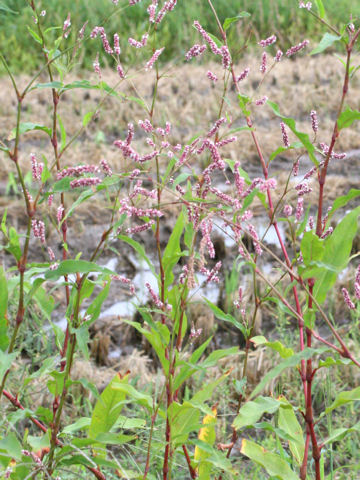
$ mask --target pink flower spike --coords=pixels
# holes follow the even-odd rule
[[[360,300],[360,284],[356,282],[355,283],[355,294],[357,299]]]
[[[295,215],[296,220],[299,222],[303,214],[304,210],[303,203],[304,205],[304,200],[303,196],[299,196],[301,197],[298,197],[297,205]]]
[[[101,183],[101,179],[97,177],[85,177],[87,178],[82,178],[74,180],[70,182],[70,186],[72,189],[80,187],[90,186],[93,185],[99,185],[97,184]]]
[[[263,106],[266,102],[268,99],[268,97],[267,96],[263,96],[263,97],[255,101],[255,105],[258,106]]]
[[[207,77],[213,82],[216,83],[218,81],[218,77],[213,73],[209,70],[207,73]]]
[[[150,220],[149,222],[142,225],[130,228],[127,228],[126,231],[127,234],[133,234],[140,233],[149,229],[155,224],[155,222],[154,220]]]
[[[222,50],[219,48],[217,46],[213,39],[210,36],[203,28],[197,20],[195,20],[193,25],[199,32],[205,41],[206,41],[210,48],[213,53],[217,55],[222,55]]]
[[[222,64],[224,69],[226,70],[230,67],[231,63],[231,56],[228,47],[225,45],[223,45],[220,49],[222,57]]]
[[[355,279],[356,283],[360,284],[360,263],[357,268],[356,273]]]
[[[88,23],[88,19],[83,25],[80,30],[79,33],[78,37],[79,39],[83,39],[86,27]]]
[[[64,207],[62,204],[58,207],[57,212],[57,218],[58,224],[60,224],[63,218],[64,211]]]
[[[287,50],[286,55],[289,57],[306,47],[309,43],[309,40],[304,40],[303,42],[299,43],[300,44],[294,46]]]
[[[249,75],[250,69],[251,68],[245,68],[243,72],[237,77],[236,78],[236,82],[239,82],[243,80]]]
[[[114,51],[116,55],[120,55],[121,51],[119,43],[119,37],[117,33],[115,33],[114,36]]]
[[[278,50],[275,57],[274,56],[274,61],[276,62],[280,62],[283,55],[283,52],[280,50]]]
[[[264,48],[271,45],[275,43],[277,39],[276,35],[273,35],[264,40],[261,40],[258,44]]]
[[[317,133],[318,129],[318,125],[317,112],[314,110],[313,109],[310,113],[311,120],[312,124],[312,128],[315,134]]]
[[[281,121],[280,125],[283,137],[283,142],[286,148],[290,147],[290,145],[287,131],[286,130],[285,124],[282,122]]]
[[[267,57],[266,52],[263,52],[262,57],[262,62],[260,68],[261,73],[265,74],[266,73],[267,65]]]
[[[285,205],[283,210],[284,214],[286,217],[290,217],[292,214],[293,209],[292,208],[289,204]]]
[[[193,45],[185,55],[186,60],[188,61],[195,57],[199,56],[204,53],[204,52],[207,48],[208,47],[204,44],[202,45],[196,44],[194,45]]]
[[[154,63],[158,60],[159,56],[161,55],[165,48],[166,47],[162,47],[161,49],[156,50],[152,57],[151,58],[146,64],[145,66],[145,70],[147,71],[153,68]]]
[[[52,247],[48,247],[48,252],[50,260],[51,261],[55,261],[55,255],[52,249],[50,248]]]
[[[52,194],[50,194],[48,198],[48,206],[51,207],[53,201],[54,195]]]
[[[63,32],[67,32],[66,31],[71,25],[71,19],[70,21],[71,16],[69,12],[68,15],[66,19],[63,24]]]
[[[120,78],[123,79],[125,78],[125,74],[123,69],[121,65],[122,64],[118,64],[117,67],[117,71]]]
[[[102,168],[106,175],[107,176],[112,176],[113,173],[110,167],[105,159],[101,159],[100,162],[100,164]]]
[[[352,310],[356,308],[353,302],[351,301],[349,293],[345,287],[341,289],[344,299],[344,300],[349,309],[353,309]]]
[[[100,79],[101,77],[101,72],[99,60],[99,54],[97,53],[96,57],[93,63],[93,67],[96,74],[97,73],[99,76]]]

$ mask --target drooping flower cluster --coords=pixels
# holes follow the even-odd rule
[[[186,60],[188,61],[195,57],[199,56],[203,53],[204,53],[207,48],[208,47],[204,44],[202,45],[198,44],[194,44],[185,55]]]
[[[145,68],[146,72],[147,71],[153,68],[153,66],[158,59],[160,55],[161,55],[165,48],[166,47],[162,47],[154,52],[154,53],[150,60],[146,63]]]
[[[212,82],[216,83],[218,81],[218,77],[212,72],[210,71],[211,70],[207,71],[207,76]]]
[[[45,226],[44,222],[40,220],[32,219],[32,228],[35,238],[39,238],[42,244],[45,244]]]
[[[332,150],[330,157],[330,158],[339,159],[343,159],[346,157],[346,153],[336,153],[333,151]],[[324,155],[327,156],[329,152],[330,148],[327,144],[323,143],[320,143],[320,147]]]
[[[273,35],[265,39],[257,43],[264,48],[271,45],[275,43],[277,39],[276,35]]]
[[[139,49],[140,48],[142,48],[146,46],[148,38],[148,34],[146,32],[142,37],[141,41],[137,41],[134,39],[130,37],[128,39],[128,43],[132,46]]]
[[[286,55],[289,57],[293,55],[304,48],[309,44],[309,40],[304,40],[303,42],[299,43],[299,44],[294,46],[287,50]]]

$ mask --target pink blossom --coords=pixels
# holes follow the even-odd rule
[[[212,72],[210,71],[211,70],[207,71],[207,77],[212,81],[215,83],[218,81],[218,77]]]
[[[62,204],[58,207],[57,212],[57,220],[59,224],[60,224],[63,218],[64,211],[64,207]]]
[[[90,186],[93,185],[99,185],[97,184],[101,183],[101,179],[97,177],[84,177],[86,178],[82,178],[74,180],[70,182],[70,186],[72,189],[80,187]]]
[[[100,162],[100,164],[103,170],[107,176],[112,176],[113,173],[110,167],[105,159],[101,159]]]
[[[240,73],[241,74],[236,77],[236,82],[239,82],[243,80],[249,75],[250,69],[251,68],[246,68]]]
[[[216,43],[214,42],[210,36],[203,28],[198,21],[194,21],[194,26],[199,32],[205,41],[206,41],[210,48],[213,53],[218,55],[222,55],[222,53],[221,49],[217,47]]]
[[[331,157],[332,158],[339,159],[343,159],[346,157],[346,153],[336,153],[333,151],[332,150]],[[329,152],[330,148],[327,144],[323,143],[320,143],[320,146],[323,152],[323,154],[327,156]]]
[[[123,69],[121,65],[122,64],[118,64],[117,67],[117,71],[120,78],[123,79],[125,78],[125,74]]]
[[[138,169],[134,169],[131,173],[129,177],[130,180],[133,180],[140,175],[141,171]]]
[[[222,57],[222,62],[223,68],[227,70],[230,66],[231,62],[231,56],[228,47],[225,45],[223,45],[220,49]]]
[[[288,217],[290,217],[292,214],[293,209],[292,208],[290,205],[286,204],[284,207],[283,211],[285,216]]]
[[[148,119],[143,120],[145,121],[139,119],[138,124],[145,132],[150,133],[152,132],[154,128],[151,123]],[[153,146],[155,146],[154,144]]]
[[[149,61],[146,63],[145,68],[146,71],[152,69],[154,64],[162,53],[164,51],[165,47],[162,47],[162,48],[155,51],[155,52]]]
[[[149,229],[155,224],[155,222],[154,220],[150,220],[150,221],[142,225],[134,227],[128,228],[126,229],[126,233],[129,234],[133,234],[140,233]]]
[[[301,197],[298,197],[297,205],[295,215],[296,220],[298,221],[300,220],[302,215],[303,215],[304,210],[303,206],[304,200],[303,196],[299,196]]]
[[[354,286],[355,288],[355,294],[357,299],[360,300],[360,283],[357,282],[356,281]]]
[[[160,300],[159,295],[155,293],[151,286],[147,281],[145,284],[145,285],[149,292],[155,305],[160,309],[163,309],[164,307],[164,303]]]
[[[315,134],[317,133],[318,129],[318,125],[317,112],[314,110],[313,109],[310,113],[311,120],[312,124],[312,128]]]
[[[300,44],[294,46],[287,50],[286,55],[289,57],[306,47],[309,43],[309,40],[304,40],[303,42],[299,43]]]
[[[71,16],[69,12],[68,15],[66,19],[63,24],[63,32],[67,32],[66,31],[71,25]]]
[[[41,18],[42,17],[45,17],[46,15],[46,10],[42,10],[40,13]]]
[[[302,1],[300,1],[299,6],[299,8],[305,8],[309,11],[310,11],[312,7],[312,3],[311,2],[307,2],[306,4]]]
[[[267,96],[263,96],[263,97],[255,101],[255,105],[258,106],[263,106],[266,102],[268,99],[268,97]]]
[[[272,35],[264,40],[261,40],[258,44],[263,47],[266,47],[271,45],[275,43],[277,39],[276,35]]]
[[[213,136],[219,129],[222,124],[226,123],[226,119],[225,117],[221,117],[216,121],[211,129],[207,134],[208,139],[209,138]]]
[[[288,135],[284,122],[281,122],[280,125],[282,133],[283,138],[283,142],[286,148],[290,147],[290,145]]]
[[[100,172],[100,168],[96,165],[78,165],[80,166],[66,168],[57,173],[57,179],[59,180],[65,177],[72,176],[78,177],[79,176],[84,174],[85,173],[95,173]]]
[[[185,55],[186,60],[188,61],[193,58],[201,55],[206,50],[207,46],[204,44],[202,45],[196,44],[194,45],[193,45]]]
[[[330,226],[321,236],[320,238],[323,239],[327,238],[329,236],[333,233],[333,227]]]
[[[283,55],[283,52],[280,50],[278,50],[274,58],[275,63],[276,62],[280,62]]]
[[[356,283],[360,284],[360,263],[357,268],[356,273],[355,279]]]
[[[48,247],[48,252],[50,260],[50,261],[54,261],[55,259],[55,255],[52,249],[50,248],[52,247]]]
[[[270,189],[276,189],[277,185],[277,182],[275,178],[270,178],[262,183],[259,188],[260,190],[260,191],[264,192]]]
[[[149,15],[149,22],[151,23],[155,23],[156,5],[152,4],[150,4],[147,9],[147,11]]]
[[[121,51],[119,43],[119,37],[117,33],[115,33],[114,36],[114,51],[116,55],[120,55]]]
[[[151,208],[143,209],[128,205],[126,199],[120,201],[121,207],[119,210],[120,215],[121,214],[126,213],[128,217],[136,216],[139,217],[148,217],[152,218],[161,217],[163,216],[163,214],[160,210],[153,208]]]
[[[267,65],[267,57],[266,52],[263,52],[262,57],[262,62],[260,68],[261,73],[265,74],[266,73]]]
[[[304,195],[312,192],[312,188],[309,186],[307,182],[302,182],[296,186],[295,187],[298,196],[302,196]]]
[[[220,282],[218,275],[217,275],[222,265],[222,262],[220,261],[218,262],[217,262],[213,269],[210,271],[204,267],[204,266],[200,268],[200,272],[206,275],[207,275],[207,277],[205,281],[206,284],[211,282],[218,283]]]
[[[147,43],[148,35],[147,33],[142,36],[142,40],[140,42],[130,37],[128,40],[128,43],[132,46],[136,48],[143,48]]]
[[[262,249],[258,240],[259,240],[257,233],[254,226],[252,224],[248,224],[248,229],[249,233],[252,238],[254,245],[255,251],[257,255],[262,255]]]
[[[119,275],[112,275],[111,277],[112,279],[120,282],[125,285],[128,285],[130,292],[133,296],[135,293],[135,287],[134,285],[129,278]]]
[[[297,176],[299,172],[299,166],[300,158],[299,158],[294,162],[293,167],[293,176]]]
[[[32,219],[32,229],[35,237],[40,239],[41,243],[44,244],[45,244],[45,226],[44,222],[40,220]]]
[[[96,74],[97,73],[99,76],[100,79],[101,77],[101,72],[99,60],[99,54],[97,54],[95,59],[93,63],[93,67]]]
[[[240,166],[240,162],[236,162],[234,166],[235,186],[236,184],[237,191],[239,196],[242,196],[243,191],[245,184],[245,180],[244,178],[240,176],[238,169]]]
[[[48,198],[48,206],[51,207],[53,201],[54,195],[52,194],[50,194]]]
[[[129,0],[129,5],[132,6],[140,2],[142,0]]]
[[[345,287],[341,289],[344,299],[344,300],[349,309],[354,309],[356,308],[354,303],[351,301],[350,296],[348,291]]]
[[[85,30],[88,23],[88,19],[83,25],[79,31],[79,39],[82,39],[84,36]]]
[[[237,141],[237,137],[235,136],[233,136],[215,143],[215,146],[218,148],[220,148],[230,143],[234,143],[232,142]]]
[[[41,181],[41,174],[42,168],[40,172],[39,167],[36,156],[34,153],[31,153],[30,155],[32,171],[32,175],[34,180],[38,180]]]

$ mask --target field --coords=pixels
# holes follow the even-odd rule
[[[159,25],[149,24],[145,6],[151,2],[65,1],[28,6],[20,0],[0,1],[0,212],[2,238],[0,242],[0,478],[72,479],[76,478],[174,480],[296,479],[335,480],[360,478],[360,378],[359,347],[360,277],[359,256],[360,104],[359,49],[354,40],[360,9],[349,1],[326,1],[326,17],[319,1],[308,11],[296,1],[237,0],[180,2]],[[122,76],[116,70],[120,56],[103,54],[100,38],[88,38],[94,25],[103,25],[112,44],[113,33],[120,32]],[[185,62],[184,54],[202,38],[192,22],[196,19],[218,38],[203,39],[215,52]],[[307,38],[309,42],[298,54],[270,64],[278,48],[284,51]],[[318,45],[329,21],[332,35],[347,24],[319,55],[308,54]],[[257,43],[271,34],[277,35],[277,45],[268,47],[266,76],[261,70],[265,52]],[[148,47],[135,49],[127,44],[128,36],[139,39],[149,31]],[[222,20],[233,19],[223,39],[210,4]],[[143,68],[156,49],[167,46],[153,68]],[[83,42],[77,43],[78,30],[90,18]],[[70,11],[72,20],[67,39],[63,23]],[[235,72],[251,71],[244,80],[233,82]],[[98,51],[102,76],[92,70]],[[69,172],[88,165],[86,176]],[[352,60],[346,65],[345,41]],[[142,158],[157,148],[150,161]],[[226,63],[226,47],[231,54],[230,64]],[[209,81],[208,70],[219,80]]]

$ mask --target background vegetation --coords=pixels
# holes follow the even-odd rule
[[[245,10],[252,15],[251,27],[245,28],[241,22],[229,33],[229,45],[235,45],[241,32],[244,39],[250,34],[250,28],[259,39],[273,32],[278,36],[278,47],[287,49],[290,43],[298,43],[300,31],[304,37],[320,39],[321,25],[313,21],[311,16],[298,9],[298,0],[214,0],[214,5],[222,18],[232,17]],[[74,27],[71,34],[74,41],[77,33],[85,21],[89,20],[91,27],[106,23],[106,29],[109,35],[116,32],[120,34],[124,61],[134,62],[134,55],[140,56],[139,52],[128,46],[127,37],[141,37],[147,24],[148,14],[141,3],[130,8],[118,8],[114,13],[114,6],[110,0],[93,0],[89,1],[77,0],[47,0],[47,7],[52,16],[45,18],[45,25],[61,25],[70,10]],[[41,53],[30,35],[18,34],[25,31],[23,26],[32,24],[32,13],[24,0],[7,0],[0,2],[0,39],[1,51],[6,53],[6,59],[14,73],[31,72],[41,65]],[[168,21],[161,24],[161,37],[166,49],[161,60],[173,59],[178,55],[182,56],[191,44],[199,40],[196,30],[192,26],[193,18],[200,18],[205,29],[209,31],[216,31],[215,21],[205,2],[201,0],[179,2],[175,16],[169,16]],[[327,0],[326,4],[327,14],[336,26],[348,22],[348,12],[352,12],[354,17],[360,15],[360,4],[351,0]],[[86,42],[80,62],[82,67],[90,68],[99,46],[94,42]],[[54,37],[59,33],[54,29]],[[0,71],[4,73],[2,65]]]

